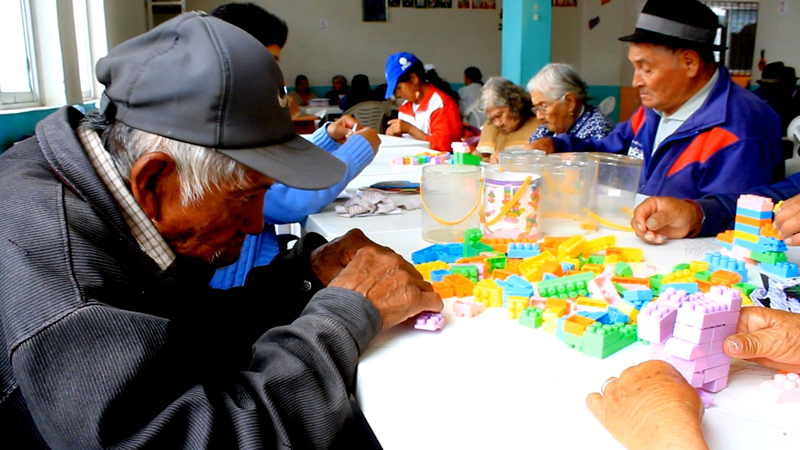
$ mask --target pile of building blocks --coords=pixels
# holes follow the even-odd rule
[[[759,388],[761,393],[774,403],[778,404],[785,403],[796,402],[800,401],[800,375],[791,372],[784,374],[780,373],[775,375],[772,380],[767,380],[761,383]]]
[[[413,155],[401,157],[396,157],[391,160],[392,165],[413,165],[436,164],[454,164],[454,159],[450,153],[440,153],[424,152]]]
[[[771,199],[753,195],[741,195],[737,201],[737,205],[734,230],[730,230],[718,235],[717,240],[723,248],[718,256],[726,256],[728,260],[719,259],[717,266],[738,272],[742,275],[742,279],[746,280],[746,269],[743,264],[738,264],[731,262],[732,258],[744,263],[759,265],[762,272],[772,276],[784,278],[791,278],[800,276],[797,265],[786,261],[786,246],[775,229],[773,223],[773,211],[778,208]]]
[[[655,359],[661,359],[673,365],[692,386],[712,392],[718,392],[727,386],[731,358],[723,353],[724,339],[735,333],[742,302],[741,295],[738,290],[722,286],[714,286],[706,293],[699,292],[692,293],[668,288],[654,301],[642,308],[638,316],[638,338],[650,342],[650,356]]]

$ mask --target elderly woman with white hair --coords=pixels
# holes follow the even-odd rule
[[[485,155],[490,154],[493,162],[499,161],[499,152],[510,149],[521,149],[527,144],[529,136],[538,128],[541,123],[533,114],[531,98],[525,89],[504,78],[494,77],[488,80],[483,87],[478,102],[478,108],[486,113],[487,121],[482,128],[480,140],[477,146],[477,151]]]
[[[530,81],[527,86],[533,102],[536,116],[544,122],[530,137],[531,144],[538,139],[566,133],[581,139],[601,139],[612,131],[614,124],[596,107],[587,103],[587,96],[588,87],[574,68],[567,64],[551,63],[540,70]],[[527,148],[535,148],[535,145],[528,145]]]

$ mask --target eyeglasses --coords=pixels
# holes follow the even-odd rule
[[[566,95],[566,93],[554,101],[550,103],[541,103],[532,107],[532,112],[535,114],[541,113],[542,115],[546,115],[548,110],[550,107],[564,99]]]

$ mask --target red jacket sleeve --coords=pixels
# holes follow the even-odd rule
[[[457,108],[454,103],[446,102],[443,108],[438,109],[431,114],[430,123],[430,131],[427,136],[426,140],[430,142],[433,150],[451,152],[451,143],[460,140],[462,133],[462,125],[460,112]]]

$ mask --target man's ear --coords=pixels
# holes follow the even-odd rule
[[[132,194],[147,216],[152,220],[159,221],[162,204],[166,200],[165,196],[173,195],[177,192],[180,196],[179,184],[177,184],[177,174],[175,162],[170,156],[162,152],[150,152],[139,158],[133,165],[130,178]]]
[[[697,76],[700,72],[701,64],[701,59],[697,51],[689,49],[683,51],[680,57],[681,59],[680,61],[687,71],[688,78],[693,78]]]

